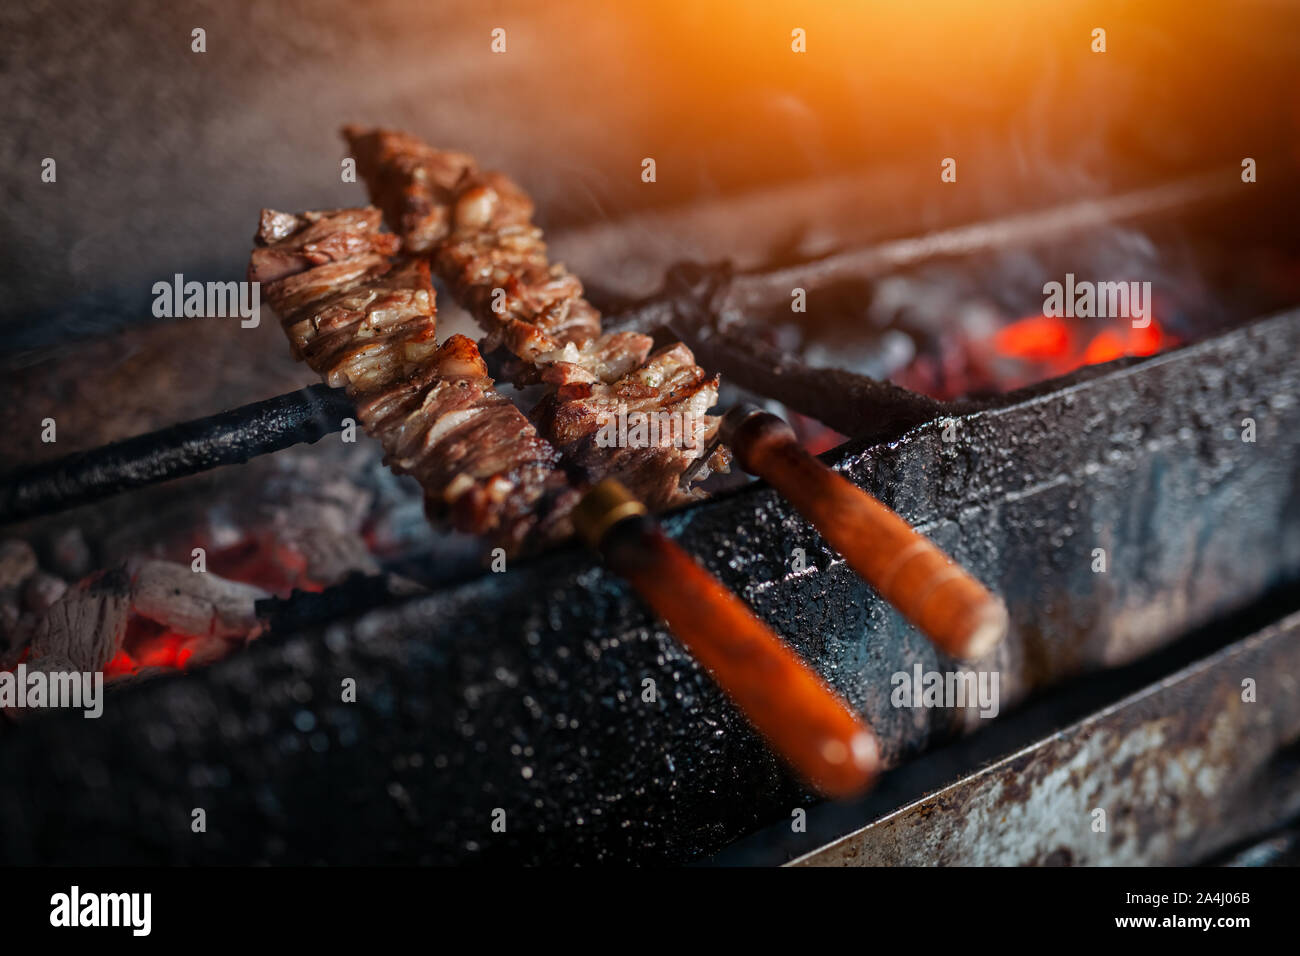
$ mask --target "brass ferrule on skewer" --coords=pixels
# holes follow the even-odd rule
[[[574,508],[571,514],[575,529],[581,538],[592,548],[598,549],[607,532],[617,523],[629,517],[648,514],[645,505],[637,499],[622,485],[616,481],[608,480],[593,487]]]

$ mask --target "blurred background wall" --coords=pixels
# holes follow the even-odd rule
[[[922,228],[953,200],[937,177],[941,157],[957,157],[964,218],[1115,188],[1246,156],[1295,151],[1300,20],[1294,5],[1257,0],[1195,3],[975,2],[709,2],[613,3],[554,0],[545,3],[393,0],[294,2],[95,0],[8,0],[0,9],[3,210],[0,338],[9,354],[150,319],[151,284],[178,272],[199,280],[241,278],[259,207],[295,209],[361,203],[363,188],[340,182],[338,126],[347,121],[397,125],[509,171],[536,195],[541,223],[558,237],[617,217],[888,167],[902,171],[898,187],[862,214],[882,236]],[[774,205],[766,221],[774,248],[785,240],[798,211]],[[57,184],[40,182],[44,157],[57,160]],[[641,159],[657,162],[657,183],[641,182]],[[506,53],[491,52],[491,30],[506,29]],[[1090,50],[1094,27],[1106,29],[1107,53]],[[806,54],[790,50],[794,28],[806,30]],[[194,28],[206,30],[206,53],[191,52]],[[593,285],[618,287],[617,275],[583,276]]]

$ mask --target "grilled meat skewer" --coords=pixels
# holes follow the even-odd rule
[[[514,183],[499,173],[479,171],[469,155],[434,148],[403,132],[348,127],[343,129],[374,202],[382,209],[391,228],[401,236],[408,253],[427,255],[456,297],[484,327],[488,350],[501,345],[531,365],[559,365],[560,385],[570,374],[582,380],[612,381],[645,359],[652,341],[639,333],[621,333],[608,339],[622,348],[578,351],[600,336],[600,313],[582,297],[582,283],[561,265],[550,265],[540,229],[532,224],[533,203]]]
[[[261,283],[288,336],[294,353],[333,386],[345,388],[356,403],[359,423],[382,442],[388,463],[396,472],[414,475],[423,488],[429,518],[490,539],[514,553],[527,543],[560,539],[572,532],[566,515],[578,496],[559,467],[559,455],[522,413],[496,391],[475,343],[462,336],[452,336],[440,346],[436,342],[436,305],[426,260],[395,260],[399,239],[379,232],[380,210],[369,208],[293,214],[264,210],[249,267],[249,279]]]
[[[527,196],[500,173],[480,173],[467,155],[435,150],[405,134],[347,129],[360,170],[399,238],[379,233],[379,210],[368,208],[293,215],[264,210],[248,273],[279,313],[295,355],[354,398],[362,425],[381,440],[390,466],[421,481],[430,516],[504,543],[513,550],[579,530],[658,612],[778,751],[822,792],[843,797],[864,790],[879,769],[879,751],[870,729],[744,606],[654,526],[645,507],[661,508],[695,496],[688,487],[735,442],[747,469],[768,477],[805,511],[860,572],[949,653],[984,652],[1005,630],[1005,609],[897,517],[803,453],[782,421],[754,410],[736,410],[724,421],[708,415],[719,387],[680,342],[651,354],[649,337],[633,332],[601,334],[599,313],[583,298],[581,283],[562,266],[550,264]],[[476,345],[459,335],[438,346],[431,266],[484,327],[487,347],[503,346],[525,365],[515,382],[541,381],[550,389],[529,420],[497,393]],[[675,418],[680,428],[674,440],[605,442],[604,425],[610,413]],[[841,533],[836,516],[843,513],[851,530]]]
[[[685,345],[675,344],[650,355],[651,338],[636,332],[601,333],[599,312],[583,298],[581,282],[560,264],[550,265],[540,229],[532,224],[533,204],[517,185],[499,173],[480,171],[467,155],[435,149],[405,133],[348,127],[344,131],[372,197],[410,250],[428,255],[435,271],[486,331],[485,347],[505,346],[532,374],[515,376],[517,384],[539,380],[554,387],[532,414],[542,433],[591,484],[612,476],[628,485],[655,510],[699,497],[679,480],[717,430],[718,418],[706,414],[717,398],[718,378],[704,374]],[[673,440],[615,446],[601,440],[601,427],[611,416],[648,415],[677,426]],[[726,449],[718,449],[707,464],[720,470],[727,465]],[[708,468],[696,468],[695,478],[707,476]]]
[[[603,336],[576,344],[574,329],[599,332],[599,314],[581,299],[581,285],[561,267],[548,267],[539,231],[531,225],[531,202],[503,176],[478,173],[466,156],[435,151],[402,134],[348,132],[364,159],[359,165],[378,193],[399,179],[406,185],[386,197],[391,219],[431,256],[483,324],[515,342],[566,340],[562,352],[574,360],[545,364],[546,351],[531,353],[553,388],[533,412],[534,422],[586,484],[614,476],[654,508],[690,497],[689,483],[705,472],[716,448],[734,444],[745,468],[769,480],[812,519],[855,569],[949,655],[978,658],[1001,639],[1007,627],[1006,609],[983,586],[890,511],[804,454],[783,422],[752,409],[733,409],[720,428],[706,413],[716,398],[716,378],[709,383],[684,345],[669,346],[646,359],[644,350],[633,354],[641,364],[610,382],[611,366],[599,356]],[[287,234],[263,257],[262,272],[278,278],[268,296],[275,305],[311,294],[316,271],[344,284],[367,281],[392,239],[376,236],[374,219],[362,222],[351,212],[333,214],[334,229],[264,218],[264,231]],[[351,374],[392,375],[392,355],[377,345],[399,339],[405,351],[423,355],[421,324],[387,326],[371,347],[350,346],[348,328],[335,332],[329,312],[287,326],[296,347],[310,363],[318,353],[347,358]],[[686,452],[660,442],[614,445],[601,441],[602,419],[612,411],[675,416],[683,429],[690,429]],[[488,282],[510,284],[512,316],[486,306]],[[399,284],[411,275],[409,264],[387,281]],[[320,261],[311,271],[291,272],[309,261]],[[584,318],[584,323],[562,324],[570,313]],[[414,461],[398,459],[400,467],[414,467]]]

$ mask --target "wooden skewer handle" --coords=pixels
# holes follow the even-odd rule
[[[780,418],[752,407],[737,410],[732,423],[723,422],[724,439],[731,447],[741,467],[771,484],[811,521],[851,567],[945,653],[960,659],[980,658],[1000,642],[1007,631],[1008,617],[1004,603],[894,512],[803,449],[789,425]]]
[[[628,580],[786,762],[823,794],[841,799],[867,790],[879,771],[879,746],[873,731],[773,632],[746,605],[666,535],[629,493],[615,482],[604,482],[590,492],[574,513],[575,524],[586,539],[599,549],[612,569]]]

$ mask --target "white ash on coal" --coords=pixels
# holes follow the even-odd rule
[[[44,658],[57,658],[69,661],[77,671],[102,671],[116,657],[125,637],[131,598],[131,582],[123,569],[114,569],[93,576],[80,586],[67,594],[38,617],[30,645],[31,659],[37,663]]]
[[[37,569],[37,560],[35,552],[27,542],[14,538],[0,542],[0,591],[16,591]]]
[[[188,566],[157,560],[147,560],[134,571],[131,592],[132,611],[177,632],[196,636],[245,641],[262,629],[255,611],[255,602],[271,597],[270,593],[258,587],[224,579],[214,574],[196,573]]]
[[[27,558],[35,552],[25,543],[12,538],[4,547],[9,586],[0,597],[0,673],[13,673],[20,667],[28,673],[100,673],[116,687],[147,677],[210,664],[243,647],[265,629],[257,614],[256,603],[272,596],[267,590],[177,563],[149,558],[91,574],[72,586]],[[15,720],[19,715],[8,707],[5,712]]]
[[[38,614],[44,612],[58,601],[67,591],[67,583],[61,578],[43,571],[36,571],[24,584],[22,590],[22,605],[24,610]]]

